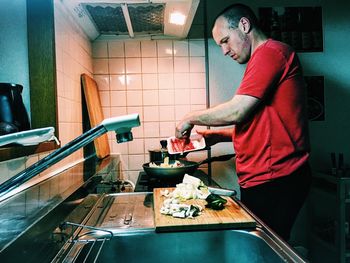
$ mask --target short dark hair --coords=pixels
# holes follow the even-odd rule
[[[242,17],[246,17],[250,21],[252,28],[258,28],[259,26],[257,17],[250,7],[247,6],[243,4],[237,3],[229,6],[219,13],[215,19],[215,22],[219,17],[223,17],[228,21],[230,29],[231,28],[237,28],[240,20]]]

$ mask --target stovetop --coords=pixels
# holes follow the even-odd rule
[[[159,178],[150,177],[143,171],[139,173],[139,176],[135,186],[135,192],[152,192],[154,188],[165,187],[175,187],[177,183],[181,183],[182,179],[175,180],[171,180],[167,179],[168,180],[161,179],[163,180],[157,179]],[[198,170],[192,175],[202,180],[205,185],[216,186],[217,186],[217,184],[211,180],[205,172],[201,170]]]

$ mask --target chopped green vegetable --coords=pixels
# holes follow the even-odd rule
[[[215,210],[220,210],[224,209],[225,205],[227,202],[227,200],[218,195],[214,194],[210,194],[206,199],[207,203],[206,207]]]

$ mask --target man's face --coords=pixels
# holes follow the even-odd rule
[[[241,64],[247,63],[250,57],[251,46],[250,41],[247,35],[238,27],[233,29],[229,27],[227,20],[223,17],[219,17],[216,21],[212,31],[213,37],[216,43],[221,47],[222,51],[225,56],[229,56],[236,61]]]

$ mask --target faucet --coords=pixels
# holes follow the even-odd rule
[[[85,146],[90,142],[109,131],[115,131],[116,135],[117,143],[121,143],[133,140],[131,129],[140,125],[139,114],[132,114],[105,119],[99,125],[89,130],[50,154],[6,181],[0,185],[0,199],[13,190],[35,176],[79,149]]]

